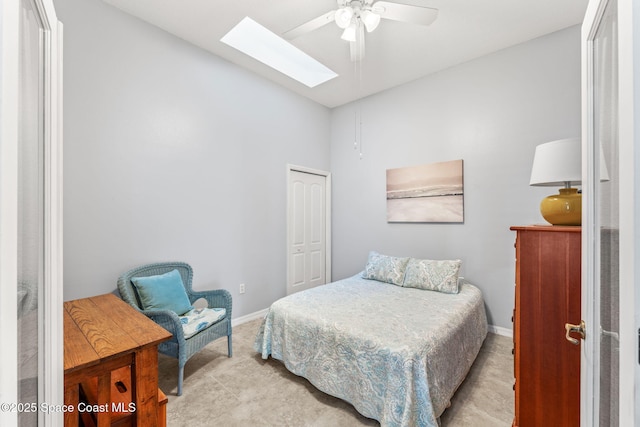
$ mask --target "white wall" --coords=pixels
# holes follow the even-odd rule
[[[363,269],[370,249],[392,255],[439,259],[461,258],[463,262],[462,275],[482,288],[491,324],[510,329],[514,297],[514,235],[509,226],[544,223],[538,208],[541,199],[557,189],[528,187],[535,145],[557,139],[580,135],[580,31],[576,26],[463,64],[332,111],[331,168],[333,175],[333,279],[339,279]],[[464,159],[464,200],[465,220],[463,224],[391,224],[386,222],[385,173],[387,169],[457,159]],[[364,158],[359,160],[358,151],[353,149],[354,112],[361,109]]]
[[[286,163],[291,163],[325,170],[329,168],[330,110],[281,88],[97,0],[55,0],[58,15],[65,26],[64,81],[65,130],[64,167],[64,299],[68,300],[114,291],[118,274],[143,263],[171,260],[184,260],[194,267],[194,288],[227,288],[234,295],[234,318],[266,308],[286,292],[285,231],[286,209]],[[246,295],[237,295],[239,283],[246,283]]]

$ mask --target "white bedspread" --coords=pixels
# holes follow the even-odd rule
[[[283,362],[292,373],[306,378],[320,390],[349,402],[363,415],[380,421],[382,426],[437,426],[437,421],[470,368],[487,334],[487,321],[481,292],[471,284],[463,283],[457,295],[402,287],[361,278],[356,276],[288,296],[275,302],[266,316],[256,338],[255,348],[265,359],[270,356]]]

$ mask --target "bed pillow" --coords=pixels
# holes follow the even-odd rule
[[[402,258],[383,255],[373,251],[368,255],[368,260],[362,275],[363,279],[371,279],[383,282],[391,283],[400,286],[402,286],[406,268],[409,258]]]
[[[404,278],[403,286],[406,287],[422,289],[454,294],[458,292],[458,275],[461,264],[461,260],[422,260],[413,258],[408,261]]]
[[[193,308],[187,296],[181,276],[177,269],[175,269],[167,273],[161,275],[141,277],[134,277],[131,280],[135,287],[144,310],[171,310],[180,316]]]

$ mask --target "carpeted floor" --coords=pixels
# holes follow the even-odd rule
[[[379,426],[378,422],[360,415],[350,404],[319,391],[306,380],[292,374],[277,360],[263,360],[252,349],[260,319],[234,327],[233,336],[233,358],[226,357],[226,339],[219,339],[191,358],[186,364],[183,396],[175,396],[177,388],[177,360],[159,355],[160,387],[168,396],[167,423],[169,427],[188,426],[310,426],[325,427]],[[469,374],[454,396],[451,407],[446,410],[441,419],[442,427],[466,426],[481,427],[510,426],[513,418],[513,358],[511,354],[512,343],[510,338],[489,334]]]

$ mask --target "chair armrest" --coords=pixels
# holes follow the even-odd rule
[[[185,340],[184,333],[181,322],[177,314],[170,310],[142,310],[141,312],[151,319],[153,321],[165,329],[173,335],[170,341],[175,341],[179,342]]]
[[[232,297],[229,291],[222,289],[215,289],[217,290],[201,291],[194,291],[188,292],[191,303],[195,302],[198,299],[203,298],[207,300],[209,308],[225,308],[227,317],[231,320],[232,304]]]

